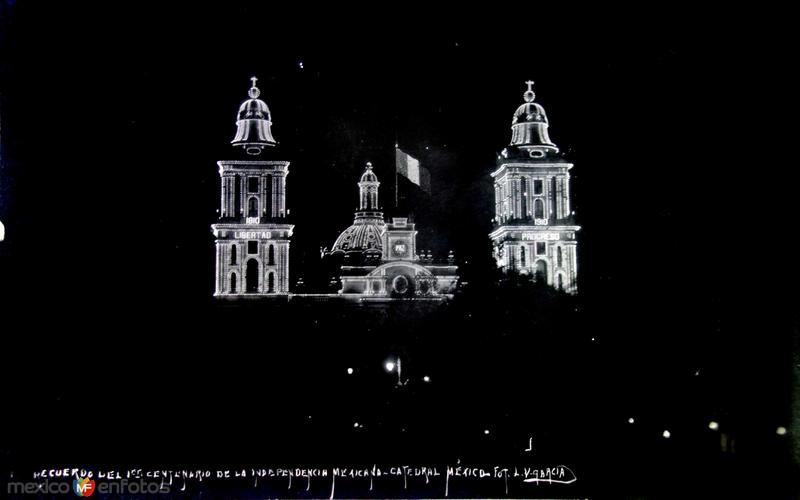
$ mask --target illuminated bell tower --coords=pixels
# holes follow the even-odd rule
[[[242,103],[238,113],[236,134],[232,144],[237,150],[237,159],[218,161],[221,184],[221,201],[218,223],[211,225],[216,241],[216,275],[215,296],[261,296],[289,294],[289,247],[294,226],[286,222],[285,184],[290,162],[272,159],[268,154],[278,145],[271,133],[271,114],[265,102],[259,99],[260,92],[256,85],[257,78],[252,76],[252,86],[248,91],[249,98]]]
[[[511,142],[498,157],[496,170],[490,174],[494,180],[495,200],[494,230],[490,233],[496,262],[500,268],[534,275],[536,279],[570,293],[577,293],[577,244],[576,235],[580,228],[574,222],[574,213],[571,208],[569,183],[572,164],[566,161],[549,137],[548,130],[549,122],[542,106],[534,102],[533,81],[527,81],[528,89],[523,96],[525,102],[514,113],[511,126],[512,132]]]

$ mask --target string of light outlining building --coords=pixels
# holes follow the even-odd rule
[[[569,181],[572,164],[566,161],[550,138],[548,131],[549,122],[543,107],[534,101],[533,81],[527,81],[528,88],[523,95],[524,103],[518,107],[512,118],[510,143],[497,157],[497,169],[490,174],[494,180],[495,207],[494,230],[490,233],[497,265],[504,270],[515,270],[521,273],[529,273],[557,288],[572,293],[577,292],[577,233],[581,228],[574,223],[574,213],[571,209]]]
[[[264,296],[313,296],[357,300],[448,300],[459,285],[458,266],[453,252],[437,257],[417,250],[417,222],[406,216],[386,220],[379,199],[380,181],[368,161],[359,180],[359,204],[352,224],[340,234],[331,248],[322,252],[321,258],[336,259],[339,275],[331,280],[341,286],[336,293],[300,294],[290,292],[290,242],[295,226],[287,221],[286,184],[290,162],[276,153],[277,142],[272,134],[272,116],[266,103],[261,99],[256,77],[252,77],[248,97],[239,108],[231,159],[218,161],[221,184],[219,219],[212,227],[216,242],[216,276],[215,295],[219,297]],[[526,274],[568,293],[577,293],[577,227],[571,207],[569,171],[572,167],[549,137],[547,116],[542,106],[534,101],[533,82],[528,80],[523,102],[513,114],[511,142],[498,156],[496,169],[490,174],[494,182],[495,206],[494,230],[490,234],[496,263],[504,272]],[[415,158],[396,147],[395,200],[397,195],[400,174],[432,197],[429,171]]]

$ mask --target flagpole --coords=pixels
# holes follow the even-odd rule
[[[399,178],[397,168],[397,158],[399,146],[397,129],[395,124],[395,209],[397,209],[399,200],[398,189]]]
[[[399,385],[403,385],[402,381],[401,370],[401,359],[398,355],[397,364],[398,384]]]

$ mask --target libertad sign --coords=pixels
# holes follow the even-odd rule
[[[268,239],[272,238],[272,233],[269,231],[239,231],[235,233],[235,238],[240,239]]]

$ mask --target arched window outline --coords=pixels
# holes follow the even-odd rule
[[[520,181],[521,191],[521,215],[524,220],[529,218],[527,197],[528,199],[527,186],[527,181],[525,177],[522,177]]]
[[[237,246],[238,245],[235,244],[231,245],[230,262],[231,265],[237,265]]]
[[[244,211],[241,202],[241,178],[237,173],[234,177],[234,191],[233,195],[234,201],[234,216],[237,217]]]
[[[524,245],[520,247],[520,264],[522,268],[526,268],[526,250]]]
[[[274,291],[275,273],[271,271],[267,273],[267,293],[274,293]]]
[[[502,205],[501,192],[499,184],[495,184],[495,202],[496,218],[499,223],[502,219]]]
[[[275,257],[274,259],[275,254],[274,249],[274,245],[270,243],[268,250],[268,264],[266,265],[271,265],[269,266],[275,265]]]
[[[266,181],[265,190],[266,200],[264,210],[263,210],[266,217],[270,218],[276,216],[273,212],[273,175],[266,175]]]
[[[557,250],[557,267],[562,267],[563,265],[562,247],[558,245]]]
[[[539,219],[545,218],[544,211],[544,201],[540,198],[536,198],[534,202],[534,218]]]
[[[564,291],[564,274],[559,272],[557,282],[557,286],[558,290],[563,291]]]
[[[238,277],[236,272],[231,272],[229,276],[228,285],[229,283],[229,293],[233,294],[237,293],[237,285]]]
[[[247,217],[259,217],[258,204],[258,200],[255,196],[248,198],[248,206]]]

